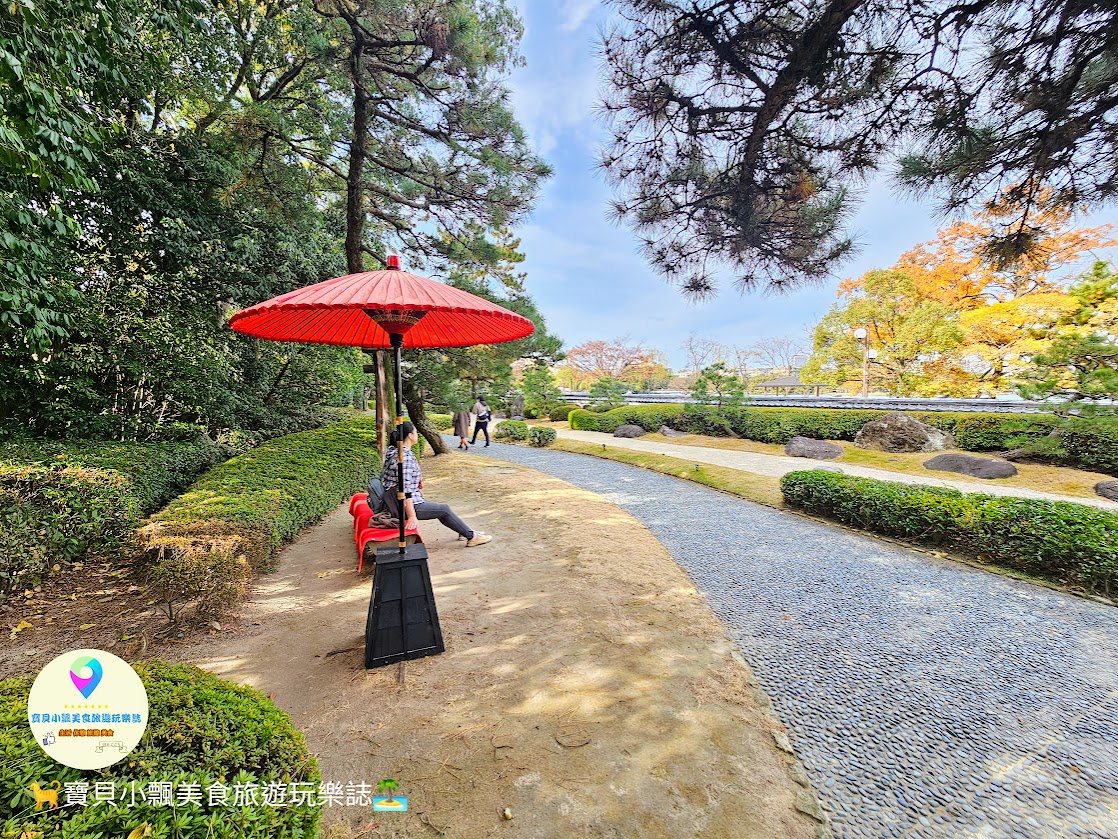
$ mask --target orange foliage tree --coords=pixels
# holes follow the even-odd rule
[[[968,222],[955,222],[939,232],[936,239],[905,252],[891,270],[896,279],[888,287],[889,310],[905,313],[904,329],[883,330],[876,324],[877,308],[869,303],[880,298],[881,272],[871,272],[859,278],[846,280],[839,287],[840,302],[816,329],[815,352],[807,370],[851,383],[861,355],[849,334],[859,325],[867,328],[881,359],[874,365],[889,392],[917,391],[931,395],[992,395],[1009,391],[1034,358],[1050,349],[1060,326],[1081,305],[1067,290],[1069,271],[1091,251],[1117,244],[1108,225],[1076,230],[1071,210],[1049,205],[1031,217],[1028,229],[1019,229],[1020,210],[1010,202],[993,203]],[[1001,258],[988,244],[1017,236],[1027,238],[1030,245],[1024,255],[1010,261]],[[955,332],[957,339],[930,342],[932,333],[946,335]],[[909,312],[922,313],[917,329],[910,328]],[[934,319],[942,319],[942,329],[927,319],[935,305]],[[922,350],[913,354],[914,340]]]

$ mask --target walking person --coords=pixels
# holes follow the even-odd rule
[[[479,397],[472,410],[476,417],[475,425],[472,438],[469,444],[475,444],[479,431],[483,432],[485,437],[485,447],[490,446],[490,439],[488,430],[488,426],[491,416],[491,412],[484,397]]]
[[[454,434],[460,437],[459,449],[468,450],[469,444],[466,439],[469,433],[470,420],[471,416],[470,412],[464,408],[455,412],[453,419],[453,428]]]
[[[472,529],[455,514],[447,504],[425,500],[419,488],[422,478],[419,463],[411,449],[419,438],[413,423],[405,421],[400,427],[404,436],[404,503],[407,529],[418,528],[418,521],[435,519],[467,540],[466,546],[475,546],[488,543],[493,537]],[[385,491],[384,495],[386,504],[391,515],[398,518],[400,514],[396,495],[398,484],[397,466],[398,458],[396,445],[399,432],[395,430],[390,434],[391,446],[386,453],[381,478]]]

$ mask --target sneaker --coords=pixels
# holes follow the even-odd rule
[[[492,536],[480,533],[475,531],[474,536],[465,543],[467,547],[485,544],[492,540]]]

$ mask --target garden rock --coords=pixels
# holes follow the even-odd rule
[[[901,412],[891,412],[881,419],[868,422],[858,433],[854,442],[858,447],[889,452],[920,452],[941,451],[954,446],[954,440],[951,434],[938,429]]]
[[[842,448],[834,443],[795,435],[785,446],[785,454],[789,456],[825,460],[837,458],[843,454]]]
[[[953,472],[984,479],[993,479],[1011,477],[1017,474],[1018,470],[1013,464],[1006,461],[979,457],[971,455],[955,453],[940,454],[924,462],[924,467],[931,470]]]
[[[685,432],[678,431],[663,424],[659,430],[660,434],[666,437],[679,437],[686,436]]]
[[[647,432],[639,426],[630,424],[626,424],[618,427],[613,433],[613,437],[628,438],[634,438],[642,436]]]
[[[1105,480],[1095,484],[1094,491],[1100,496],[1118,502],[1118,480]]]

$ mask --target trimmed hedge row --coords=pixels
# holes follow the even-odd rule
[[[580,410],[580,406],[573,403],[568,403],[557,407],[552,410],[549,415],[550,420],[555,421],[568,421],[571,411]]]
[[[127,549],[130,534],[143,518],[185,488],[200,473],[225,456],[222,449],[208,442],[145,444],[83,441],[74,443],[34,442],[0,445],[0,596],[18,587],[36,584],[51,566],[84,558],[88,554],[117,558]]]
[[[137,534],[151,563],[150,576],[172,621],[186,604],[196,599],[201,613],[220,613],[238,600],[253,570],[264,569],[279,548],[368,484],[368,479],[379,472],[375,418],[359,416],[330,426],[276,438],[213,469],[151,519]]]
[[[903,484],[814,470],[788,472],[780,481],[785,504],[859,528],[895,537],[948,546],[967,555],[1046,579],[1108,594],[1118,590],[1118,514],[1081,504],[962,493],[954,489]]]
[[[1118,419],[1075,419],[1058,428],[1057,437],[1060,447],[1064,453],[1063,461],[1072,465],[1078,465],[1111,475],[1118,475]]]
[[[315,837],[322,809],[311,804],[210,806],[207,790],[213,784],[256,784],[260,796],[268,784],[304,784],[317,793],[321,775],[303,737],[281,710],[258,690],[225,681],[199,668],[155,661],[133,665],[147,691],[150,708],[148,727],[140,744],[126,760],[102,770],[79,770],[58,765],[37,745],[27,724],[27,699],[34,676],[0,681],[0,816],[0,836],[49,836],[61,839],[86,839],[90,837],[125,837],[146,823],[151,829],[142,835],[185,839],[271,839],[275,837]],[[140,794],[154,781],[171,781],[176,795],[183,784],[197,784],[202,793],[200,805],[169,807],[145,802]],[[63,787],[58,809],[36,810],[30,784],[57,780]],[[66,807],[65,783],[87,782],[91,804]],[[118,797],[117,805],[92,804],[93,783],[113,781]],[[137,790],[135,806],[127,806],[118,798],[134,781]]]
[[[796,435],[819,439],[852,441],[864,424],[888,414],[886,410],[807,408],[747,408],[719,410],[690,405],[654,404],[627,406],[598,414],[578,408],[570,414],[570,424],[573,429],[611,433],[624,424],[636,424],[648,431],[656,431],[663,425],[685,432],[721,435],[731,431],[741,437],[759,442],[783,444]],[[1016,415],[950,412],[912,411],[907,413],[928,424],[955,435],[957,446],[971,451],[1011,449],[1011,439],[1021,436],[1044,436],[1062,422],[1053,415]]]

